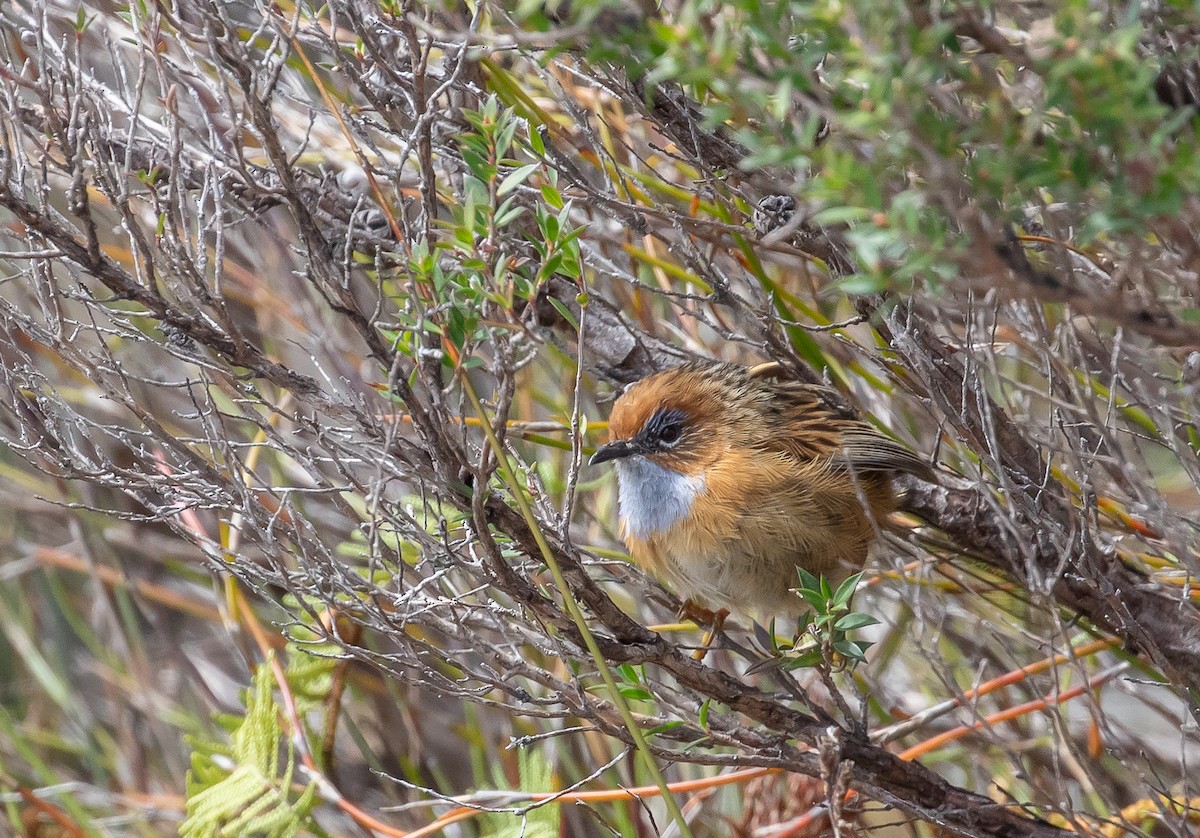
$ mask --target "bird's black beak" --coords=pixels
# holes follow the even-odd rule
[[[615,440],[599,447],[588,462],[592,466],[602,463],[627,457],[637,453],[637,449],[627,440]]]

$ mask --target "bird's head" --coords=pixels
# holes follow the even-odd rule
[[[713,365],[704,368],[688,365],[647,377],[628,388],[615,403],[609,418],[610,441],[598,449],[590,460],[591,464],[642,458],[661,467],[686,475],[702,473],[719,455],[724,446],[725,430],[724,423],[729,419],[728,398],[723,385],[711,376]]]

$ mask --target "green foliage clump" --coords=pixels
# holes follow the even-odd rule
[[[318,783],[311,781],[298,792],[293,786],[296,769],[295,746],[283,736],[279,716],[281,710],[274,698],[271,659],[257,667],[251,688],[246,692],[246,711],[243,717],[225,719],[231,735],[229,744],[193,739],[192,766],[187,778],[187,818],[179,832],[185,838],[216,838],[226,836],[267,836],[271,838],[292,838],[307,824],[307,816],[317,800]]]

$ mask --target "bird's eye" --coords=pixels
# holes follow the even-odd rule
[[[681,423],[676,421],[666,424],[662,427],[657,435],[659,442],[666,446],[672,446],[678,442],[682,435],[683,429]]]
[[[679,410],[660,409],[654,413],[638,436],[642,444],[650,451],[673,448],[681,439],[684,434],[686,414]]]

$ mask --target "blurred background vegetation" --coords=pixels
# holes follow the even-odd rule
[[[133,3],[6,0],[0,7],[0,786],[3,832],[34,835],[835,835],[872,830],[912,834],[1196,836],[1200,827],[1197,389],[1200,384],[1200,169],[1195,115],[1200,21],[1192,4],[1161,2],[722,2],[428,3],[393,0]],[[941,486],[908,481],[909,510],[880,546],[853,604],[880,622],[852,632],[867,660],[804,655],[736,618],[703,662],[691,657],[703,632],[675,619],[676,599],[628,563],[618,540],[612,474],[583,468],[620,386],[691,356],[782,363],[795,376],[834,385],[868,418],[937,462]]]

